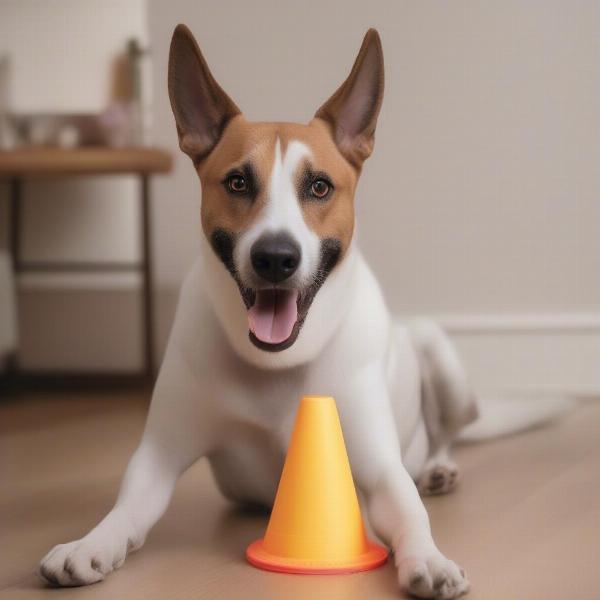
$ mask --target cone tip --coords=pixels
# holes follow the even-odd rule
[[[334,398],[330,396],[312,395],[302,396],[302,402],[330,402],[334,401]]]

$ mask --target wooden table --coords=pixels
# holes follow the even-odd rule
[[[167,152],[158,148],[140,147],[124,148],[91,147],[74,149],[46,148],[26,148],[0,152],[0,178],[10,182],[10,247],[15,280],[20,272],[110,272],[128,270],[142,273],[141,297],[144,335],[143,344],[144,365],[142,375],[143,379],[151,379],[154,373],[154,331],[153,327],[151,234],[149,205],[150,201],[149,178],[152,174],[170,172],[173,157]],[[96,175],[112,175],[127,174],[137,175],[140,180],[140,189],[142,248],[141,261],[133,264],[90,262],[24,262],[21,258],[22,239],[21,210],[23,185],[26,180],[33,179]],[[27,379],[28,375],[19,369],[17,355],[11,361],[11,376]],[[85,375],[71,375],[71,379],[86,379]],[[61,373],[61,379],[69,378],[67,374]]]

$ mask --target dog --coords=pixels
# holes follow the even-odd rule
[[[364,162],[373,151],[376,124],[384,92],[384,66],[381,39],[373,28],[367,32],[349,76],[307,124],[250,122],[215,80],[191,32],[181,24],[174,31],[170,49],[168,87],[181,150],[190,157],[201,181],[202,254],[183,283],[174,324],[154,391],[144,435],[127,468],[115,506],[103,520],[82,539],[54,547],[42,560],[38,571],[47,583],[63,586],[97,583],[123,564],[127,554],[139,548],[167,506],[179,475],[201,457],[207,457],[221,492],[233,502],[272,505],[300,396],[323,393],[336,399],[354,477],[373,530],[393,551],[400,589],[421,598],[452,599],[469,591],[466,571],[442,554],[434,540],[421,495],[447,493],[457,484],[458,470],[450,455],[451,444],[478,415],[478,404],[456,352],[445,333],[431,322],[399,323],[390,316],[381,289],[354,240],[354,193]],[[519,428],[519,419],[507,428]]]

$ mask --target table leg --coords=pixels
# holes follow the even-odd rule
[[[144,355],[144,369],[146,377],[151,381],[155,372],[154,361],[154,338],[153,315],[153,302],[151,230],[149,176],[142,173],[140,177],[141,193],[142,273],[143,278],[142,287],[143,328],[144,336],[143,345]]]
[[[22,193],[22,180],[16,177],[10,180],[9,200],[10,220],[9,243],[12,265],[13,276],[15,288],[15,302],[18,298],[18,275],[20,270],[21,262],[20,252],[21,246],[21,215]],[[6,372],[10,379],[14,379],[18,371],[18,356],[16,348],[8,357],[6,361]],[[15,317],[18,318],[18,303],[15,307]]]
[[[22,181],[18,178],[14,178],[10,180],[10,194],[9,198],[10,204],[10,249],[14,273],[18,271],[20,264],[20,232],[21,210],[22,186]]]

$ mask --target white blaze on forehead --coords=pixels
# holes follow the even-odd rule
[[[271,206],[271,218],[290,219],[297,217],[302,217],[297,196],[296,186],[294,181],[296,172],[302,159],[311,157],[311,153],[308,147],[299,141],[293,141],[289,143],[284,157],[282,159],[280,139],[277,139],[275,147],[275,158],[270,180],[270,195],[269,202]]]
[[[309,228],[303,216],[297,191],[297,183],[298,171],[302,161],[312,156],[310,149],[302,142],[295,140],[289,142],[283,156],[279,137],[275,145],[275,156],[268,186],[268,191],[265,206],[250,229],[242,235],[235,249],[234,256],[238,270],[243,276],[251,269],[250,258],[250,250],[254,242],[265,233],[287,232],[301,247],[302,258],[297,273],[297,279],[307,285],[318,265],[320,244],[319,237]]]

